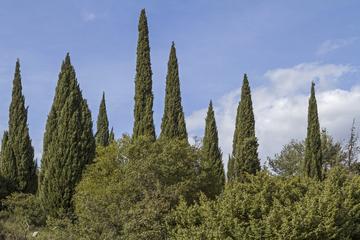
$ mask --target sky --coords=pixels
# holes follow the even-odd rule
[[[127,1],[107,0],[102,1],[38,0],[34,1],[18,0],[0,0],[0,132],[6,131],[15,63],[18,57],[21,63],[23,90],[29,110],[28,117],[30,132],[37,159],[41,159],[43,135],[47,116],[51,106],[61,62],[69,51],[84,97],[88,100],[95,126],[101,95],[105,91],[110,124],[114,129],[117,137],[132,131],[133,117],[133,103],[138,19],[141,9],[146,8],[150,34],[151,58],[153,74],[154,110],[155,124],[159,135],[163,106],[167,65],[171,41],[175,42],[179,64],[183,106],[190,140],[203,135],[205,114],[209,101],[213,100],[225,165],[231,149],[237,107],[240,97],[240,90],[244,73],[248,74],[251,87],[256,121],[256,132],[259,142],[259,154],[262,162],[281,150],[282,146],[292,139],[303,140],[306,135],[307,105],[311,80],[316,83],[318,106],[321,127],[326,128],[335,139],[344,143],[348,137],[353,118],[357,119],[360,126],[360,13],[360,2],[355,0],[342,1],[284,0],[265,1],[205,0],[192,1],[188,0]]]

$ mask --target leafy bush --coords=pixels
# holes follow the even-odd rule
[[[0,225],[2,225],[2,234],[5,239],[24,239],[39,228],[45,225],[46,218],[39,201],[34,195],[30,194],[17,193],[13,193],[3,201],[4,210],[0,212]]]
[[[108,147],[98,149],[96,161],[86,171],[82,180],[78,186],[75,198],[75,208],[79,223],[79,227],[83,236],[88,236],[88,239],[165,239],[167,234],[166,229],[166,218],[170,211],[176,207],[181,195],[190,203],[197,199],[199,182],[196,170],[199,157],[198,151],[183,141],[159,141],[153,142],[146,139],[140,139],[133,143],[127,136],[120,141],[119,146],[113,144]]]
[[[328,178],[323,182],[298,177],[288,178],[274,177],[264,173],[254,176],[247,176],[247,182],[228,184],[223,194],[216,202],[209,201],[204,198],[197,204],[188,206],[183,201],[172,215],[172,220],[174,224],[170,230],[172,239],[230,239],[360,239],[360,227],[359,221],[360,207],[360,177],[349,173],[345,170],[338,167],[329,172]]]

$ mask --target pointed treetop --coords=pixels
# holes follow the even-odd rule
[[[153,104],[152,81],[152,74],[150,56],[149,33],[145,11],[144,8],[141,12],[139,20],[138,31],[137,57],[136,61],[135,94],[134,99],[135,101],[134,114],[133,139],[136,139],[140,137],[146,137],[152,140],[156,140],[155,128],[153,118]]]
[[[168,67],[166,79],[166,87],[164,112],[162,120],[160,138],[170,138],[168,139],[176,138],[184,140],[187,140],[187,134],[184,114],[181,101],[181,95],[179,73],[178,66],[178,62],[174,43],[172,43],[168,62]]]
[[[201,190],[205,193],[208,198],[214,199],[223,189],[225,182],[225,176],[224,169],[222,161],[222,155],[221,151],[219,147],[218,138],[218,133],[216,124],[215,115],[212,104],[212,101],[210,101],[205,122],[205,132],[203,140],[202,152],[202,156],[200,164],[201,174]]]
[[[97,122],[97,126],[96,141],[97,145],[103,146],[107,146],[109,143],[109,125],[106,107],[105,96],[105,92],[103,92],[102,99],[99,108],[99,112]]]
[[[309,98],[308,111],[308,116],[307,137],[305,143],[304,171],[305,175],[316,179],[321,180],[322,178],[322,158],[321,140],[320,127],[317,106],[315,94],[315,84],[313,81],[311,84],[311,94]]]

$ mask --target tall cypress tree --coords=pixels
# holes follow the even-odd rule
[[[248,79],[246,73],[244,76],[242,88],[241,93],[241,99],[237,110],[236,123],[233,141],[233,149],[232,156],[229,160],[228,167],[228,179],[231,180],[241,177],[243,173],[248,172],[246,173],[254,174],[260,170],[260,163],[257,150],[258,146],[257,140],[255,134],[255,122],[252,104],[251,92]]]
[[[75,71],[71,63],[69,54],[67,54],[65,60],[63,61],[52,107],[48,116],[44,138],[44,149],[42,161],[40,177],[39,196],[45,209],[49,215],[56,216],[63,213],[71,214],[73,209],[72,202],[72,198],[74,191],[76,185],[80,179],[85,166],[92,161],[95,153],[95,141],[92,130],[92,125],[91,114],[86,101],[83,99],[81,91],[77,81]]]
[[[15,156],[9,140],[8,132],[6,130],[3,135],[0,157],[0,174],[6,181],[8,185],[10,192],[15,191],[17,187],[17,169]]]
[[[168,70],[166,79],[166,83],[165,104],[161,127],[161,131],[160,138],[166,138],[170,139],[175,138],[180,139],[187,140],[187,134],[184,114],[181,102],[181,96],[179,74],[178,68],[178,64],[174,42],[173,42],[171,47],[168,64]]]
[[[308,117],[307,136],[305,144],[304,170],[305,175],[316,179],[321,180],[322,178],[322,158],[321,141],[321,137],[319,120],[318,115],[317,104],[315,94],[315,84],[316,83],[312,82],[311,87],[311,94],[309,99],[308,112]]]
[[[29,134],[27,119],[28,110],[25,106],[25,99],[22,93],[22,87],[20,69],[20,63],[17,59],[15,70],[12,93],[12,98],[9,110],[9,129],[8,133],[9,141],[9,147],[13,150],[7,150],[10,152],[12,151],[15,158],[16,168],[17,190],[23,192],[35,192],[37,179],[36,172],[36,164],[34,160],[34,151]]]
[[[203,140],[202,152],[202,156],[200,164],[202,181],[201,186],[202,186],[202,190],[209,198],[214,199],[217,195],[221,193],[224,187],[225,181],[225,176],[224,169],[222,161],[222,154],[218,144],[218,133],[212,103],[210,100],[206,119],[205,134]]]
[[[96,140],[96,144],[100,146],[107,146],[109,143],[109,125],[106,107],[105,98],[105,93],[103,93],[102,98],[100,105],[99,110],[97,121],[97,131],[95,136]]]
[[[149,34],[145,8],[141,12],[139,20],[138,31],[137,59],[136,65],[135,88],[135,98],[134,117],[133,138],[135,139],[141,136],[149,137],[151,140],[155,140],[155,130],[153,118],[153,104],[152,81],[152,74],[150,57]]]

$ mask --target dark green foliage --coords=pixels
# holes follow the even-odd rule
[[[97,131],[95,137],[97,146],[107,146],[109,143],[109,125],[107,113],[106,108],[105,97],[105,93],[103,93],[102,99],[100,104],[97,122]]]
[[[222,192],[225,184],[225,176],[224,169],[222,161],[222,154],[218,144],[218,133],[212,103],[211,101],[208,108],[207,116],[206,119],[205,132],[203,140],[202,153],[200,165],[201,173],[201,189],[209,199],[213,199]]]
[[[17,190],[17,169],[15,156],[9,138],[8,133],[9,132],[5,131],[3,136],[1,148],[0,163],[1,163],[0,168],[0,174],[3,178],[4,183],[3,186],[6,190],[6,194],[14,191]]]
[[[168,70],[166,80],[165,104],[164,108],[164,112],[162,120],[160,139],[166,138],[171,139],[176,138],[188,141],[187,140],[187,134],[184,114],[181,102],[181,96],[179,75],[178,64],[174,42],[173,42],[171,47],[168,64]]]
[[[37,180],[36,171],[36,165],[34,159],[34,150],[31,143],[27,121],[27,109],[25,106],[25,99],[22,93],[22,89],[20,69],[20,65],[19,60],[17,60],[15,70],[12,93],[12,98],[9,110],[9,127],[6,146],[3,153],[2,162],[8,167],[7,174],[12,182],[15,175],[15,180],[14,182],[16,190],[27,193],[32,193],[36,191],[36,184]]]
[[[40,227],[44,226],[45,224],[46,217],[41,206],[40,202],[36,196],[32,194],[15,193],[6,198],[3,202],[4,210],[0,212],[0,226],[3,226],[3,229],[0,228],[0,240],[1,238],[1,234],[3,234],[4,239],[30,239],[32,233]]]
[[[317,105],[315,96],[315,92],[314,83],[312,83],[311,88],[311,94],[309,99],[308,114],[308,118],[307,137],[305,143],[304,171],[304,173],[306,176],[314,178],[320,180],[322,179],[322,156],[321,143],[320,128],[318,116]]]
[[[242,178],[242,176],[245,172],[253,174],[260,170],[260,163],[257,150],[258,146],[257,140],[255,136],[255,122],[252,104],[251,93],[248,79],[245,73],[241,93],[241,99],[237,111],[235,130],[233,140],[233,152],[228,164],[228,179],[231,180],[238,178]]]
[[[137,57],[136,67],[135,86],[135,98],[134,117],[133,138],[136,139],[141,136],[145,136],[153,140],[156,138],[155,133],[155,129],[153,119],[153,104],[152,81],[152,72],[151,68],[150,55],[149,36],[147,20],[146,16],[145,9],[141,11],[138,28],[139,36],[138,34]]]
[[[114,141],[115,143],[115,134],[112,126],[110,133],[109,134],[109,144],[113,143]]]
[[[44,139],[44,145],[42,162],[40,176],[40,189],[39,196],[45,209],[49,215],[54,216],[61,214],[71,214],[72,210],[72,198],[75,187],[80,179],[85,166],[92,161],[95,153],[95,140],[93,136],[91,115],[86,100],[84,100],[76,78],[75,71],[71,64],[69,55],[68,53],[64,61],[63,61],[52,107],[48,117]]]
[[[155,142],[140,138],[133,144],[130,138],[126,136],[120,140],[119,145],[112,144],[105,148],[98,148],[96,162],[89,167],[77,188],[77,192],[75,197],[76,211],[79,221],[79,228],[87,239],[167,239],[166,219],[172,209],[176,207],[181,195],[190,203],[197,199],[199,183],[196,168],[199,155],[198,151],[185,142],[180,140],[160,141]]]

